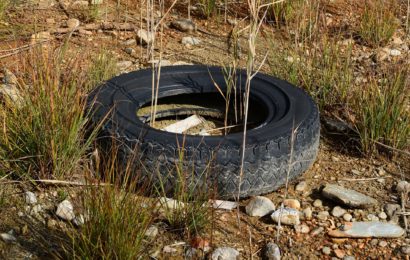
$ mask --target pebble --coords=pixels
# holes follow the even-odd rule
[[[313,206],[319,208],[323,206],[323,202],[319,199],[317,199],[313,202]]]
[[[182,44],[187,45],[197,45],[201,43],[202,42],[198,39],[194,37],[188,36],[187,37],[183,37],[181,41]]]
[[[401,52],[399,50],[395,49],[391,49],[389,52],[390,55],[393,56],[400,56],[401,54]]]
[[[310,232],[310,230],[309,226],[308,226],[304,224],[300,225],[296,225],[295,228],[296,233],[299,233],[306,234]]]
[[[323,232],[324,230],[324,228],[323,227],[319,227],[314,229],[313,229],[311,233],[312,236],[316,236]]]
[[[406,255],[410,255],[410,246],[402,246],[401,248],[401,252]]]
[[[343,218],[345,221],[350,222],[352,219],[353,218],[351,214],[347,213],[346,212],[343,216]]]
[[[337,258],[338,257],[339,259],[343,259],[345,255],[345,251],[340,249],[335,249],[334,252]]]
[[[377,200],[356,191],[344,188],[344,187],[332,184],[327,184],[322,191],[322,195],[327,198],[333,200],[338,203],[342,203],[350,207],[361,208],[365,208],[377,205]]]
[[[164,253],[173,254],[171,253],[176,253],[178,250],[175,248],[171,246],[167,245],[168,246],[164,246],[163,251]]]
[[[272,242],[270,242],[266,245],[265,250],[265,258],[268,260],[279,260],[281,259],[281,255],[279,246],[276,244]]]
[[[66,22],[66,26],[71,30],[75,29],[76,28],[80,25],[80,21],[78,19],[72,18],[70,20],[69,18]]]
[[[239,257],[239,253],[236,249],[228,247],[219,247],[212,252],[211,256],[211,260],[234,260],[238,258]]]
[[[323,247],[322,249],[322,253],[326,255],[330,255],[331,253],[331,248],[327,247]]]
[[[35,215],[43,211],[42,207],[40,206],[42,205],[34,205],[31,210],[30,213],[34,215]]]
[[[331,211],[332,216],[336,217],[340,217],[344,215],[346,212],[347,211],[339,206],[337,206],[333,208],[332,213]]]
[[[265,216],[269,214],[275,210],[275,206],[273,202],[269,199],[265,197],[261,196],[257,196],[250,200],[250,201],[245,208],[246,212],[249,216],[256,216],[261,217]]]
[[[128,47],[123,50],[128,54],[131,55],[135,53],[135,50],[132,48]]]
[[[380,212],[378,215],[379,219],[383,220],[387,219],[387,214],[384,212]]]
[[[192,20],[188,19],[179,19],[171,22],[171,26],[176,29],[183,32],[192,32],[196,30],[196,26],[194,22]]]
[[[410,192],[410,183],[409,183],[406,181],[399,181],[396,187],[396,190],[400,193],[404,193],[406,194]]]
[[[295,190],[298,192],[304,192],[307,188],[307,183],[305,181],[301,181],[303,182],[300,182],[296,185]]]
[[[379,240],[374,238],[375,239],[373,239],[370,241],[370,245],[374,247],[374,246],[378,245],[379,241]]]
[[[327,220],[327,219],[329,216],[329,212],[327,211],[322,211],[318,213],[317,216],[318,219],[323,221]]]
[[[284,206],[290,208],[292,208],[298,210],[301,208],[301,205],[299,201],[295,199],[285,199],[283,202]]]
[[[233,201],[217,200],[213,200],[212,203],[212,207],[215,209],[227,210],[231,210],[236,208],[238,207],[238,203]]]
[[[277,223],[281,222],[279,223],[286,225],[299,225],[300,223],[299,215],[299,211],[296,210],[292,208],[281,208],[272,213],[271,217],[274,222]]]
[[[49,228],[53,228],[57,225],[57,221],[53,219],[48,219],[47,223],[47,227]]]
[[[147,45],[153,42],[155,35],[150,32],[148,32],[144,29],[139,29],[137,32],[137,37],[138,43],[142,44],[143,45]]]
[[[344,255],[343,260],[355,260],[355,257],[353,256],[345,256]]]
[[[382,247],[386,247],[388,244],[385,240],[381,240],[379,243],[379,246]]]
[[[184,203],[176,200],[164,197],[161,197],[158,202],[157,206],[167,210],[175,210],[179,208],[181,208],[185,206]]]
[[[12,85],[16,85],[18,84],[18,80],[16,76],[9,70],[5,68],[4,67],[2,71],[3,73],[3,83]]]
[[[373,221],[379,221],[379,218],[373,214],[368,214],[367,217],[368,220]]]
[[[154,238],[158,235],[159,231],[157,226],[153,225],[151,225],[145,232],[145,236],[150,238]]]
[[[127,40],[122,42],[121,45],[126,46],[128,46],[136,44],[136,40],[134,39],[129,39]]]
[[[117,65],[117,68],[121,71],[123,71],[127,69],[133,65],[133,62],[131,61],[119,61],[121,62],[117,62],[116,67]]]
[[[35,194],[32,192],[28,191],[26,192],[25,193],[25,202],[28,204],[33,204],[37,203],[37,199]]]
[[[311,220],[312,218],[312,213],[313,213],[311,208],[309,207],[307,207],[307,208],[303,210],[303,214],[305,219],[307,220]]]
[[[401,206],[398,204],[386,204],[384,207],[384,211],[390,219],[391,219],[396,216],[397,213],[401,210]]]
[[[58,205],[56,213],[59,218],[69,221],[72,221],[75,217],[75,216],[72,203],[70,201],[66,200],[64,200]]]
[[[16,86],[15,85],[7,84],[0,84],[0,97],[5,96],[9,98],[10,100],[16,104],[20,104],[23,102],[23,98],[20,93],[20,92]]]
[[[10,235],[10,231],[9,233],[1,233],[0,236],[3,241],[7,243],[12,243],[17,241],[16,237],[11,234]]]
[[[377,237],[394,238],[401,237],[405,232],[401,227],[395,224],[390,223],[378,222],[349,222],[344,224],[343,229],[337,229],[328,231],[329,236],[334,237],[347,237],[358,238]]]

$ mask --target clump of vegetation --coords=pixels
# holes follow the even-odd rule
[[[351,46],[343,46],[336,41],[331,39],[323,38],[321,41],[314,44],[306,44],[300,47],[297,45],[290,44],[284,51],[272,51],[272,56],[268,61],[273,75],[286,80],[305,89],[311,94],[322,109],[341,103],[346,102],[349,88],[353,85],[353,64],[351,58]],[[272,48],[277,50],[277,46]]]
[[[377,0],[373,1],[365,1],[365,8],[363,14],[361,15],[360,22],[358,30],[358,34],[363,41],[365,43],[371,46],[381,46],[386,44],[390,40],[398,26],[397,20],[394,14],[394,12],[396,5],[395,1],[390,1]]]
[[[5,13],[10,3],[9,0],[0,0],[0,21],[2,21],[4,19]]]
[[[88,70],[87,88],[92,88],[100,84],[105,80],[110,79],[118,73],[117,61],[113,55],[107,51],[101,51],[97,56],[93,57],[90,68]]]
[[[358,112],[358,117],[355,123],[356,128],[360,136],[361,145],[364,152],[369,154],[375,152],[377,148],[386,145],[396,149],[401,149],[409,146],[410,125],[409,94],[409,83],[407,78],[408,70],[404,69],[398,69],[395,71],[389,71],[389,73],[385,73],[380,81],[373,80],[356,94],[355,110]]]
[[[215,13],[217,5],[217,1],[215,0],[198,0],[194,5],[196,4],[199,8],[200,13],[205,17],[208,18],[212,16]]]

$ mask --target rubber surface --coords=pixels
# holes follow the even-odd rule
[[[113,78],[90,93],[88,101],[92,110],[92,122],[98,123],[109,115],[103,126],[101,136],[113,135],[119,141],[122,164],[128,164],[130,158],[135,158],[135,166],[144,169],[143,176],[154,183],[162,182],[167,190],[172,192],[177,180],[175,168],[177,164],[183,165],[186,177],[193,188],[206,186],[216,188],[220,197],[231,198],[238,195],[239,176],[243,133],[235,133],[224,136],[204,136],[182,135],[157,130],[142,122],[136,115],[137,109],[151,101],[151,70],[140,70]],[[258,126],[247,131],[244,171],[242,178],[240,197],[269,193],[284,185],[286,181],[296,178],[312,165],[318,152],[320,129],[318,109],[311,98],[302,90],[282,80],[259,73],[253,78],[251,86],[251,97],[265,115],[264,121]],[[225,83],[224,76],[220,67],[193,66],[162,67],[159,91],[159,98],[190,93],[208,93],[217,91],[210,76],[222,89]],[[238,75],[244,88],[246,73],[239,70]]]

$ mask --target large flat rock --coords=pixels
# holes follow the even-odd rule
[[[358,208],[366,208],[374,206],[378,204],[377,200],[356,191],[344,188],[344,187],[332,184],[327,184],[322,191],[322,195],[325,197],[338,203],[341,203],[349,207]]]
[[[327,233],[332,237],[361,238],[375,237],[394,238],[401,237],[405,232],[405,230],[396,224],[379,222],[346,222],[341,229],[332,230]]]

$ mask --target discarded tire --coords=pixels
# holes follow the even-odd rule
[[[202,187],[215,188],[220,197],[231,198],[238,195],[243,131],[225,135],[213,136],[187,135],[171,133],[152,128],[137,116],[137,111],[143,106],[150,103],[152,94],[151,84],[152,74],[151,70],[140,70],[115,77],[93,91],[88,99],[92,112],[92,122],[97,123],[106,118],[103,125],[101,136],[113,136],[118,140],[122,164],[128,164],[131,157],[136,160],[135,166],[144,169],[143,177],[154,183],[162,182],[166,190],[171,192],[178,182],[174,168],[178,164],[190,169],[186,171],[191,187]],[[311,98],[302,90],[282,80],[259,73],[252,80],[250,96],[250,110],[259,117],[257,124],[247,131],[243,173],[240,187],[240,198],[272,192],[303,173],[314,161],[318,152],[320,129],[318,109]],[[163,98],[179,96],[189,100],[191,96],[208,98],[210,103],[220,93],[215,86],[219,87],[222,92],[226,91],[225,77],[221,68],[201,66],[175,66],[162,68],[158,97]],[[245,71],[237,71],[237,83],[241,88],[239,92],[243,94],[246,75]],[[100,142],[107,142],[103,137]],[[247,121],[252,121],[251,115]]]

